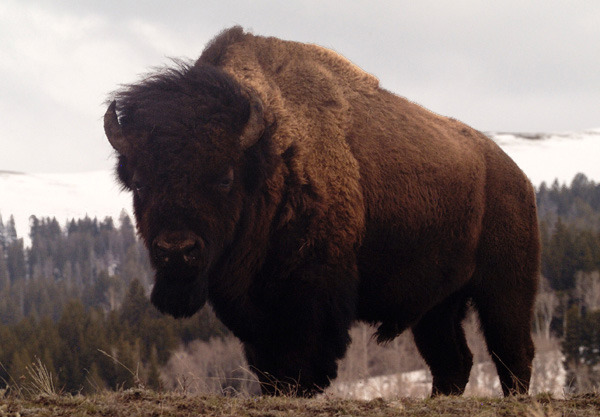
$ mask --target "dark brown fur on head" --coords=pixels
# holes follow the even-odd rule
[[[239,139],[250,115],[250,104],[247,93],[243,91],[238,83],[221,70],[210,65],[189,65],[180,62],[177,67],[164,69],[148,76],[142,82],[124,87],[115,94],[120,125],[131,151],[119,154],[117,170],[118,177],[125,188],[133,192],[138,231],[151,253],[151,258],[157,273],[152,299],[159,309],[177,316],[189,316],[202,307],[207,295],[207,273],[222,251],[232,240],[242,207],[241,194],[256,188],[260,170],[265,170],[265,166],[258,168],[253,161],[253,151],[248,151],[246,160]],[[162,265],[153,245],[163,232],[192,231],[203,250],[197,266]]]
[[[125,133],[132,132],[139,135],[152,136],[153,140],[164,137],[183,140],[182,133],[194,135],[186,139],[194,138],[215,142],[213,146],[220,146],[221,137],[210,136],[217,129],[232,137],[240,134],[248,118],[250,109],[247,97],[242,93],[241,86],[221,69],[210,65],[190,65],[178,60],[176,68],[165,68],[145,77],[142,82],[125,87],[115,93],[114,98],[117,102],[120,123]]]

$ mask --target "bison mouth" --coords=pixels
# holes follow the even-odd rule
[[[191,316],[203,307],[207,299],[208,293],[208,287],[205,270],[206,270],[204,243],[198,236],[190,232],[166,232],[159,235],[153,242],[150,251],[152,263],[156,271],[155,282],[151,296],[151,301],[160,312],[170,314],[177,318]]]

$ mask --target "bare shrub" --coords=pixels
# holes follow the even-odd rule
[[[255,377],[250,371],[244,357],[240,342],[232,336],[222,338],[214,337],[207,342],[201,341],[194,341],[187,346],[183,346],[174,352],[166,366],[162,369],[161,378],[166,389],[177,390],[188,393],[199,394],[247,395],[260,393],[258,382]]]
[[[555,292],[551,287],[548,280],[544,277],[541,277],[540,288],[536,300],[534,318],[535,334],[542,335],[549,341],[551,337],[550,328],[555,312],[560,303],[559,299]]]
[[[372,330],[368,326],[360,324],[352,329],[353,342],[346,357],[340,364],[340,370],[338,378],[327,392],[335,396],[368,400],[379,397],[394,398],[401,396],[426,397],[431,393],[431,375],[415,346],[411,333],[407,331],[392,342],[381,346],[376,344],[371,336]],[[488,352],[476,312],[470,311],[463,324],[468,344],[473,355],[474,364],[465,392],[466,396],[503,396],[495,366]],[[536,347],[536,356],[533,363],[533,374],[530,389],[531,393],[551,393],[558,396],[563,396],[566,373],[563,365],[564,357],[560,350],[560,341],[544,333],[533,337]]]
[[[600,310],[600,271],[587,272],[579,271],[575,274],[576,284],[576,294],[582,305],[590,311],[595,311]]]
[[[337,397],[367,399],[404,395],[423,396],[430,390],[431,376],[423,370],[426,366],[415,345],[411,333],[407,331],[392,341],[381,345],[373,338],[374,328],[364,323],[359,323],[351,329],[352,342],[344,359],[339,363],[338,378],[326,392]]]
[[[574,360],[570,360],[568,363],[569,372],[568,373],[567,390],[571,393],[576,393],[581,394],[593,392],[598,392],[600,385],[598,381],[600,380],[600,366],[590,366],[589,364],[578,362]]]
[[[339,364],[338,379],[344,381],[356,380],[362,378],[405,372],[423,368],[425,364],[415,346],[410,332],[406,332],[387,344],[378,344],[373,337],[374,327],[361,323],[354,326],[351,330],[352,342],[344,358]]]

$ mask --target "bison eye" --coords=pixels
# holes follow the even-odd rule
[[[225,175],[219,179],[216,185],[221,189],[225,191],[229,191],[229,190],[233,184],[234,177],[234,173],[233,168],[229,168],[229,169],[226,175]]]
[[[134,192],[139,198],[143,198],[144,195],[147,187],[140,177],[140,176],[136,171],[133,176],[131,184],[133,186],[131,187]]]
[[[133,190],[136,195],[141,199],[143,199],[145,194],[146,188],[146,186],[140,182],[138,181],[137,181],[133,183]]]

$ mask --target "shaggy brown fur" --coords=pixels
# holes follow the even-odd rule
[[[220,318],[243,342],[249,362],[262,382],[264,393],[296,392],[307,396],[325,388],[337,373],[336,361],[343,356],[349,343],[348,329],[355,319],[376,324],[378,341],[389,341],[409,327],[433,375],[433,394],[460,394],[465,388],[473,360],[460,325],[470,302],[478,312],[489,350],[496,362],[504,394],[527,392],[534,350],[529,331],[539,266],[539,243],[534,192],[526,177],[502,150],[482,134],[457,121],[443,117],[379,88],[378,80],[333,51],[317,46],[255,36],[235,27],[216,37],[195,64],[159,72],[115,94],[118,121],[113,103],[104,118],[107,136],[119,154],[118,174],[125,187],[134,191],[134,206],[139,232],[149,249],[157,276],[151,299],[160,310],[178,316],[190,316],[209,300]]]

